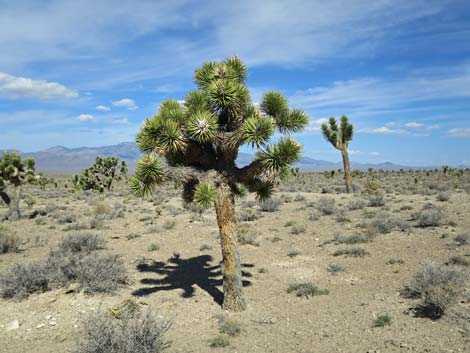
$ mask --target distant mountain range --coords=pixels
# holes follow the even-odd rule
[[[140,157],[141,153],[134,142],[125,142],[113,146],[92,147],[68,148],[62,146],[58,146],[35,152],[23,153],[23,155],[32,157],[36,160],[37,170],[52,174],[62,174],[77,173],[81,170],[88,167],[93,164],[96,156],[116,156],[126,161],[128,164],[130,171],[134,170],[136,162]],[[334,170],[342,168],[342,162],[331,162],[322,160],[318,160],[307,157],[302,157],[300,161],[295,165],[303,171],[321,171]],[[400,165],[388,162],[376,164],[367,164],[351,162],[351,166],[353,170],[366,170],[370,168],[386,170],[413,169],[426,169],[435,167],[413,167]],[[252,154],[240,153],[237,162],[239,166],[247,165],[253,158]]]

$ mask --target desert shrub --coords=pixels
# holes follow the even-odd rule
[[[470,244],[470,233],[466,233],[458,235],[454,238],[454,240],[457,244],[457,245],[461,246],[465,245]]]
[[[366,193],[371,194],[377,193],[381,188],[380,182],[378,180],[372,179],[370,180],[368,180],[365,185],[365,189]]]
[[[213,348],[229,346],[230,342],[227,336],[222,334],[219,335],[209,340],[208,339],[209,346]]]
[[[238,214],[238,221],[240,222],[244,222],[253,221],[259,218],[259,215],[256,210],[252,209],[242,209]]]
[[[366,203],[364,200],[360,199],[354,199],[353,201],[352,199],[348,205],[348,209],[351,210],[356,210],[363,209],[365,206],[366,208]]]
[[[61,241],[59,242],[58,247],[59,251],[76,253],[79,252],[89,252],[105,248],[105,242],[103,238],[99,235],[95,233],[84,232],[82,233],[73,233],[67,236]]]
[[[411,210],[413,209],[413,206],[411,205],[404,205],[400,207],[401,212],[402,211]]]
[[[443,202],[448,201],[449,201],[450,197],[450,194],[446,192],[440,192],[436,197],[437,201]]]
[[[383,327],[391,324],[392,320],[392,318],[390,314],[386,313],[382,314],[380,314],[374,321],[373,327]]]
[[[220,324],[219,329],[220,333],[225,334],[229,336],[238,336],[241,332],[241,324],[236,321],[228,319],[224,319]]]
[[[351,222],[350,221],[350,219],[347,215],[346,211],[344,210],[340,210],[337,214],[335,218],[335,220],[339,223]]]
[[[390,259],[385,263],[388,265],[393,265],[397,264],[400,265],[405,263],[404,260],[400,259]]]
[[[327,270],[329,273],[336,274],[336,273],[344,271],[344,267],[338,264],[329,264],[327,268]]]
[[[354,248],[338,250],[334,254],[333,252],[333,256],[340,256],[344,255],[352,257],[363,257],[370,254],[369,253],[367,250],[359,247],[352,247]]]
[[[172,220],[167,220],[167,222],[166,220],[162,226],[165,230],[170,230],[174,228],[176,224],[176,222]]]
[[[249,245],[258,246],[261,244],[260,243],[257,237],[254,233],[249,231],[249,229],[243,227],[239,229],[238,236],[239,243],[242,245]]]
[[[324,215],[330,215],[335,213],[336,209],[335,203],[335,199],[331,197],[321,197],[317,206],[317,209]]]
[[[278,210],[282,202],[280,199],[275,198],[272,198],[268,199],[259,203],[260,210],[264,212],[274,212]]]
[[[150,243],[147,248],[148,251],[157,251],[159,248],[158,244],[154,243]]]
[[[449,258],[449,259],[446,264],[449,265],[465,266],[466,267],[470,266],[470,261],[467,261],[464,257],[460,256],[456,256]]]
[[[453,305],[457,300],[463,289],[464,279],[462,272],[456,270],[434,265],[430,263],[426,263],[423,268],[414,275],[409,286],[409,291],[414,294],[421,297],[422,305],[419,309],[424,314],[433,318],[439,318],[445,313],[446,309]]]
[[[77,221],[77,216],[73,214],[65,214],[60,216],[59,215],[58,222],[60,224],[68,224],[73,223]]]
[[[439,226],[445,223],[446,219],[446,215],[444,211],[430,204],[425,206],[422,210],[413,214],[412,217],[416,220],[419,227],[430,227]]]
[[[371,226],[373,228],[378,232],[382,234],[386,234],[391,232],[392,230],[397,229],[401,230],[401,231],[405,230],[409,228],[408,224],[404,221],[387,212],[383,212],[375,216],[377,217],[372,221]]]
[[[12,266],[11,268],[0,274],[0,294],[2,298],[10,298],[23,299],[29,296],[30,294],[38,292],[44,292],[50,289],[49,284],[48,272],[45,265],[40,262],[35,262],[37,263],[23,264],[19,263]]]
[[[165,337],[166,333],[170,327],[170,322],[160,319],[152,310],[148,310],[144,313],[135,310],[133,314],[119,319],[115,318],[107,311],[100,310],[90,314],[90,316],[84,321],[81,335],[78,337],[74,353],[157,353],[162,352],[169,347],[170,343]]]
[[[100,293],[111,293],[117,290],[121,286],[128,283],[127,271],[122,258],[119,255],[71,253],[65,253],[61,251],[52,251],[47,261],[47,268],[50,282],[55,286],[65,286],[71,283],[78,283],[85,294]]]
[[[306,297],[306,298],[314,296],[325,295],[329,294],[329,290],[325,289],[322,289],[318,287],[312,283],[308,282],[303,282],[305,283],[296,283],[290,284],[287,290],[288,293],[294,292],[298,297]]]
[[[100,218],[111,218],[113,211],[111,207],[108,203],[104,202],[99,202],[95,204],[93,208],[93,213],[95,217]]]
[[[384,196],[383,194],[372,194],[374,195],[369,195],[368,202],[368,206],[371,207],[381,207],[385,205],[385,201]]]
[[[301,254],[301,252],[297,249],[290,249],[287,254],[287,256],[291,257],[292,258],[297,256]]]
[[[339,244],[356,244],[365,243],[369,242],[373,240],[373,237],[364,235],[352,235],[348,236],[336,235],[333,241],[334,243]]]
[[[10,231],[6,228],[0,225],[0,254],[14,252],[18,252],[21,245],[21,241],[20,239],[17,235],[10,233]]]
[[[297,194],[294,199],[294,201],[298,202],[303,201],[307,200],[306,199],[305,196],[301,195],[302,194]]]
[[[306,227],[304,225],[300,224],[293,224],[290,231],[291,234],[296,235],[303,233],[305,233],[306,229]]]

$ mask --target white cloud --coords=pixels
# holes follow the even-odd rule
[[[446,77],[415,77],[389,80],[374,78],[363,78],[345,81],[335,81],[332,86],[316,87],[296,92],[291,98],[293,103],[304,108],[319,110],[343,109],[348,111],[366,112],[387,109],[398,109],[413,103],[454,98],[470,98],[470,76],[463,70],[457,73],[453,72],[448,73]]]
[[[448,135],[454,137],[470,137],[470,128],[453,128],[449,130],[448,131]]]
[[[349,152],[348,150],[349,154],[354,155],[358,155],[363,153],[362,151],[358,150],[349,150]]]
[[[78,97],[78,92],[55,82],[49,82],[42,80],[35,80],[28,78],[14,76],[1,72],[0,73],[0,94],[12,99],[25,98],[34,98],[42,100],[65,99],[74,98]]]
[[[328,119],[326,118],[321,118],[317,119],[310,119],[308,124],[306,128],[305,127],[305,132],[312,132],[321,131],[321,125],[328,122]]]
[[[112,122],[113,124],[117,124],[122,125],[129,124],[129,120],[126,118],[122,118],[120,119],[113,119]]]
[[[366,128],[359,130],[359,132],[371,134],[395,134],[402,135],[407,134],[407,131],[402,129],[390,129],[389,127],[383,126],[382,127],[374,128]]]
[[[101,111],[110,111],[111,108],[107,106],[102,105],[98,105],[97,107],[96,105],[96,110]]]
[[[135,110],[139,108],[134,101],[134,100],[127,98],[125,98],[120,100],[112,102],[112,105],[118,107],[125,107],[129,110]]]
[[[90,114],[80,114],[80,115],[76,117],[76,119],[82,122],[89,122],[94,121],[94,116]]]
[[[419,128],[424,126],[424,124],[415,122],[408,122],[410,123],[405,123],[404,125],[405,127],[414,128]]]
[[[370,152],[369,155],[372,156],[381,156],[382,154],[378,152]]]

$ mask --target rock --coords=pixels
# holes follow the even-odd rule
[[[44,323],[41,323],[37,325],[36,328],[38,329],[42,328],[46,326]]]
[[[65,294],[77,293],[80,292],[80,284],[78,283],[72,283],[66,287],[64,291]]]
[[[12,331],[18,329],[20,327],[19,322],[18,320],[14,320],[5,325],[5,329],[8,333],[8,331]]]
[[[55,320],[51,320],[50,322],[49,320],[49,325],[52,326],[56,326],[57,322]]]

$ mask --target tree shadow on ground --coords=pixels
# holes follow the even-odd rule
[[[216,265],[212,265],[213,256],[207,255],[202,255],[186,259],[178,257],[174,257],[165,262],[154,262],[151,264],[141,264],[137,266],[138,271],[144,273],[153,273],[165,277],[161,278],[144,278],[140,282],[145,285],[151,285],[151,287],[143,287],[133,292],[133,296],[146,296],[156,292],[178,289],[183,289],[182,297],[187,298],[194,297],[195,285],[209,294],[218,304],[222,304],[223,300],[223,292],[218,288],[223,285],[221,267],[220,263]],[[248,278],[253,276],[248,272],[242,271],[243,278]],[[243,286],[250,286],[251,282],[244,279]],[[242,264],[242,268],[255,267],[251,264]]]

